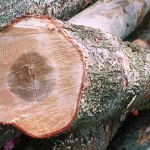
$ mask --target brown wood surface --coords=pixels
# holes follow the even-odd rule
[[[51,136],[62,131],[63,131],[69,127],[74,119],[78,109],[83,85],[83,72],[84,68],[81,54],[77,48],[71,42],[58,26],[55,25],[55,21],[51,19],[34,17],[29,17],[25,18],[21,18],[0,32],[0,71],[1,69],[0,78],[0,122],[3,123],[12,124],[18,127],[32,137],[40,137]]]

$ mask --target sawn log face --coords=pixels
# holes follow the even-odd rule
[[[1,32],[0,39],[0,68],[1,72],[0,85],[0,114],[1,112],[0,122],[15,125],[31,136],[36,137],[42,137],[51,136],[63,131],[70,126],[76,115],[79,105],[82,89],[83,91],[84,73],[84,66],[82,60],[82,55],[79,51],[78,48],[73,45],[66,35],[62,33],[60,29],[55,25],[55,21],[52,19],[47,19],[30,17],[28,18],[20,18],[20,20],[10,25]]]

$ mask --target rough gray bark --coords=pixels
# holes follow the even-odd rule
[[[127,113],[133,110],[142,110],[150,107],[150,86],[149,82],[150,78],[150,51],[141,49],[129,43],[123,42],[118,38],[111,34],[105,33],[99,30],[94,29],[82,26],[73,25],[59,21],[55,22],[61,26],[60,31],[65,32],[70,38],[73,43],[78,46],[84,58],[84,62],[86,69],[87,77],[85,81],[85,86],[87,87],[83,93],[83,97],[81,100],[81,106],[78,115],[71,128],[66,132],[71,133],[76,131],[78,135],[77,137],[86,140],[87,146],[89,142],[93,143],[93,139],[88,137],[95,137],[96,141],[96,149],[104,150],[116,132],[121,123],[120,118]],[[71,138],[69,141],[70,135],[68,140],[70,144]]]
[[[0,28],[2,28],[3,27],[13,19],[16,17],[21,16],[19,15],[24,15],[28,12],[30,7],[31,7],[32,4],[33,6],[33,0],[20,0],[22,1],[18,0],[1,0],[0,3]]]
[[[67,20],[69,19],[87,7],[97,1],[95,0],[1,0],[0,3],[0,28],[2,28],[3,27],[13,19],[22,15],[35,14],[39,15],[46,14],[50,16],[53,16],[59,19],[63,20]]]
[[[110,109],[110,116],[112,116],[114,109],[111,111],[112,106],[118,107],[124,100],[126,104],[126,111],[131,110],[130,106],[138,107],[137,102],[144,103],[145,101],[140,102],[142,97],[144,98],[149,96],[150,60],[149,62],[150,55],[150,51],[148,49],[143,52],[143,50],[127,42],[123,42],[115,36],[111,34],[105,33],[99,30],[94,30],[94,29],[82,26],[78,26],[66,24],[62,26],[67,30],[67,33],[74,39],[81,49],[83,49],[83,53],[86,59],[87,63],[88,80],[89,84],[87,89],[85,92],[85,97],[83,102],[84,103],[80,105],[83,112],[80,113],[83,114],[85,109],[87,115],[91,116],[95,114],[95,112],[101,114],[104,110],[104,114],[107,113],[107,117]],[[94,102],[100,102],[102,105],[98,105]],[[128,105],[132,98],[133,102]],[[105,115],[101,115],[102,119]],[[100,84],[94,84],[98,82]],[[97,91],[98,95],[96,96]]]
[[[103,31],[112,33],[116,35],[121,38],[124,38],[130,34],[141,22],[148,11],[150,11],[150,1],[148,0],[123,0],[113,0],[113,1],[105,3],[100,2],[102,1],[97,1],[96,3],[89,7],[70,19],[69,22],[74,24],[87,26],[103,30]]]
[[[53,2],[48,5],[47,10],[46,10],[48,15],[53,16],[59,19],[63,20],[67,20],[71,18],[71,17],[75,15],[79,12],[83,10],[88,6],[92,4],[98,0],[72,0],[74,1],[70,0],[57,0]]]

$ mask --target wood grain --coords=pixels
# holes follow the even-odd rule
[[[55,21],[51,19],[44,19],[36,17],[25,18],[20,18],[20,20],[12,24],[0,32],[0,68],[1,72],[0,77],[0,122],[3,123],[12,124],[23,130],[27,134],[31,136],[40,138],[54,135],[66,129],[70,126],[74,119],[78,109],[81,96],[81,92],[83,87],[83,78],[84,74],[83,72],[84,68],[81,54],[78,50],[61,30],[58,26],[55,25]]]

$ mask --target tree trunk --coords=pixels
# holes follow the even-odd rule
[[[38,91],[39,96],[43,96],[40,101],[35,101],[35,103],[31,104],[32,95],[28,94],[28,97],[22,96],[22,91],[16,92],[18,88],[10,90],[9,93],[21,99],[10,99],[15,105],[2,100],[2,102],[12,111],[6,110],[4,111],[3,103],[1,106],[1,122],[7,122],[18,126],[29,135],[36,137],[40,137],[53,136],[69,128],[72,121],[72,127],[67,131],[70,133],[74,131],[78,132],[80,138],[85,138],[87,143],[89,135],[93,136],[91,143],[95,141],[97,143],[98,149],[102,150],[106,148],[108,144],[116,132],[121,123],[120,121],[120,117],[130,111],[142,110],[150,107],[149,98],[150,100],[150,85],[149,81],[150,77],[150,51],[141,49],[129,43],[123,42],[118,38],[111,34],[87,27],[74,25],[52,19],[34,17],[16,19],[16,23],[3,30],[0,37],[1,42],[7,42],[5,49],[15,47],[17,55],[11,54],[11,50],[4,54],[2,61],[4,61],[4,56],[10,62],[13,58],[16,63],[21,62],[20,52],[19,48],[26,49],[25,42],[30,49],[29,53],[33,51],[44,57],[49,57],[46,59],[51,59],[58,65],[53,65],[54,71],[62,76],[58,81],[58,75],[56,75],[56,85],[61,81],[67,83],[62,86],[55,86],[52,90],[55,97],[55,90],[64,89],[64,92],[57,94],[61,101],[58,101],[58,107],[48,102],[51,98],[51,96],[46,96],[42,92]],[[60,122],[63,117],[62,113],[66,114],[67,121],[64,122],[55,128],[56,122]],[[41,38],[46,38],[45,40],[37,41],[39,34]],[[26,108],[30,105],[32,109],[27,109],[29,114],[26,114]],[[13,37],[15,34],[16,38],[10,42],[11,36]],[[53,50],[53,55],[46,55]],[[25,33],[24,38],[21,37],[21,33]],[[67,80],[63,77],[63,73],[67,76]],[[35,44],[30,44],[34,38]],[[66,72],[65,74],[61,68],[65,68]],[[14,63],[12,70],[17,67]],[[38,130],[34,125],[39,124]],[[10,88],[16,84],[9,84]],[[31,35],[35,33],[35,38]],[[37,107],[40,103],[41,108]],[[27,120],[31,123],[26,124]],[[47,43],[46,41],[51,41],[51,43]],[[33,46],[35,45],[39,46],[36,48]],[[40,43],[43,43],[41,48]],[[55,58],[55,56],[59,55],[60,56]],[[57,37],[56,40],[52,38]],[[18,43],[14,45],[11,43]],[[1,51],[2,53],[3,48],[2,46]],[[17,36],[20,38],[17,40]],[[59,69],[59,63],[61,67]]]
[[[147,12],[150,10],[150,1],[148,0],[142,0],[144,1],[136,0],[125,1],[119,0],[114,0],[114,1],[103,3],[101,1],[97,1],[96,3],[89,7],[70,19],[69,22],[74,24],[88,26],[94,28],[100,29],[106,32],[112,33],[123,39],[124,38],[128,36],[142,21]]]

